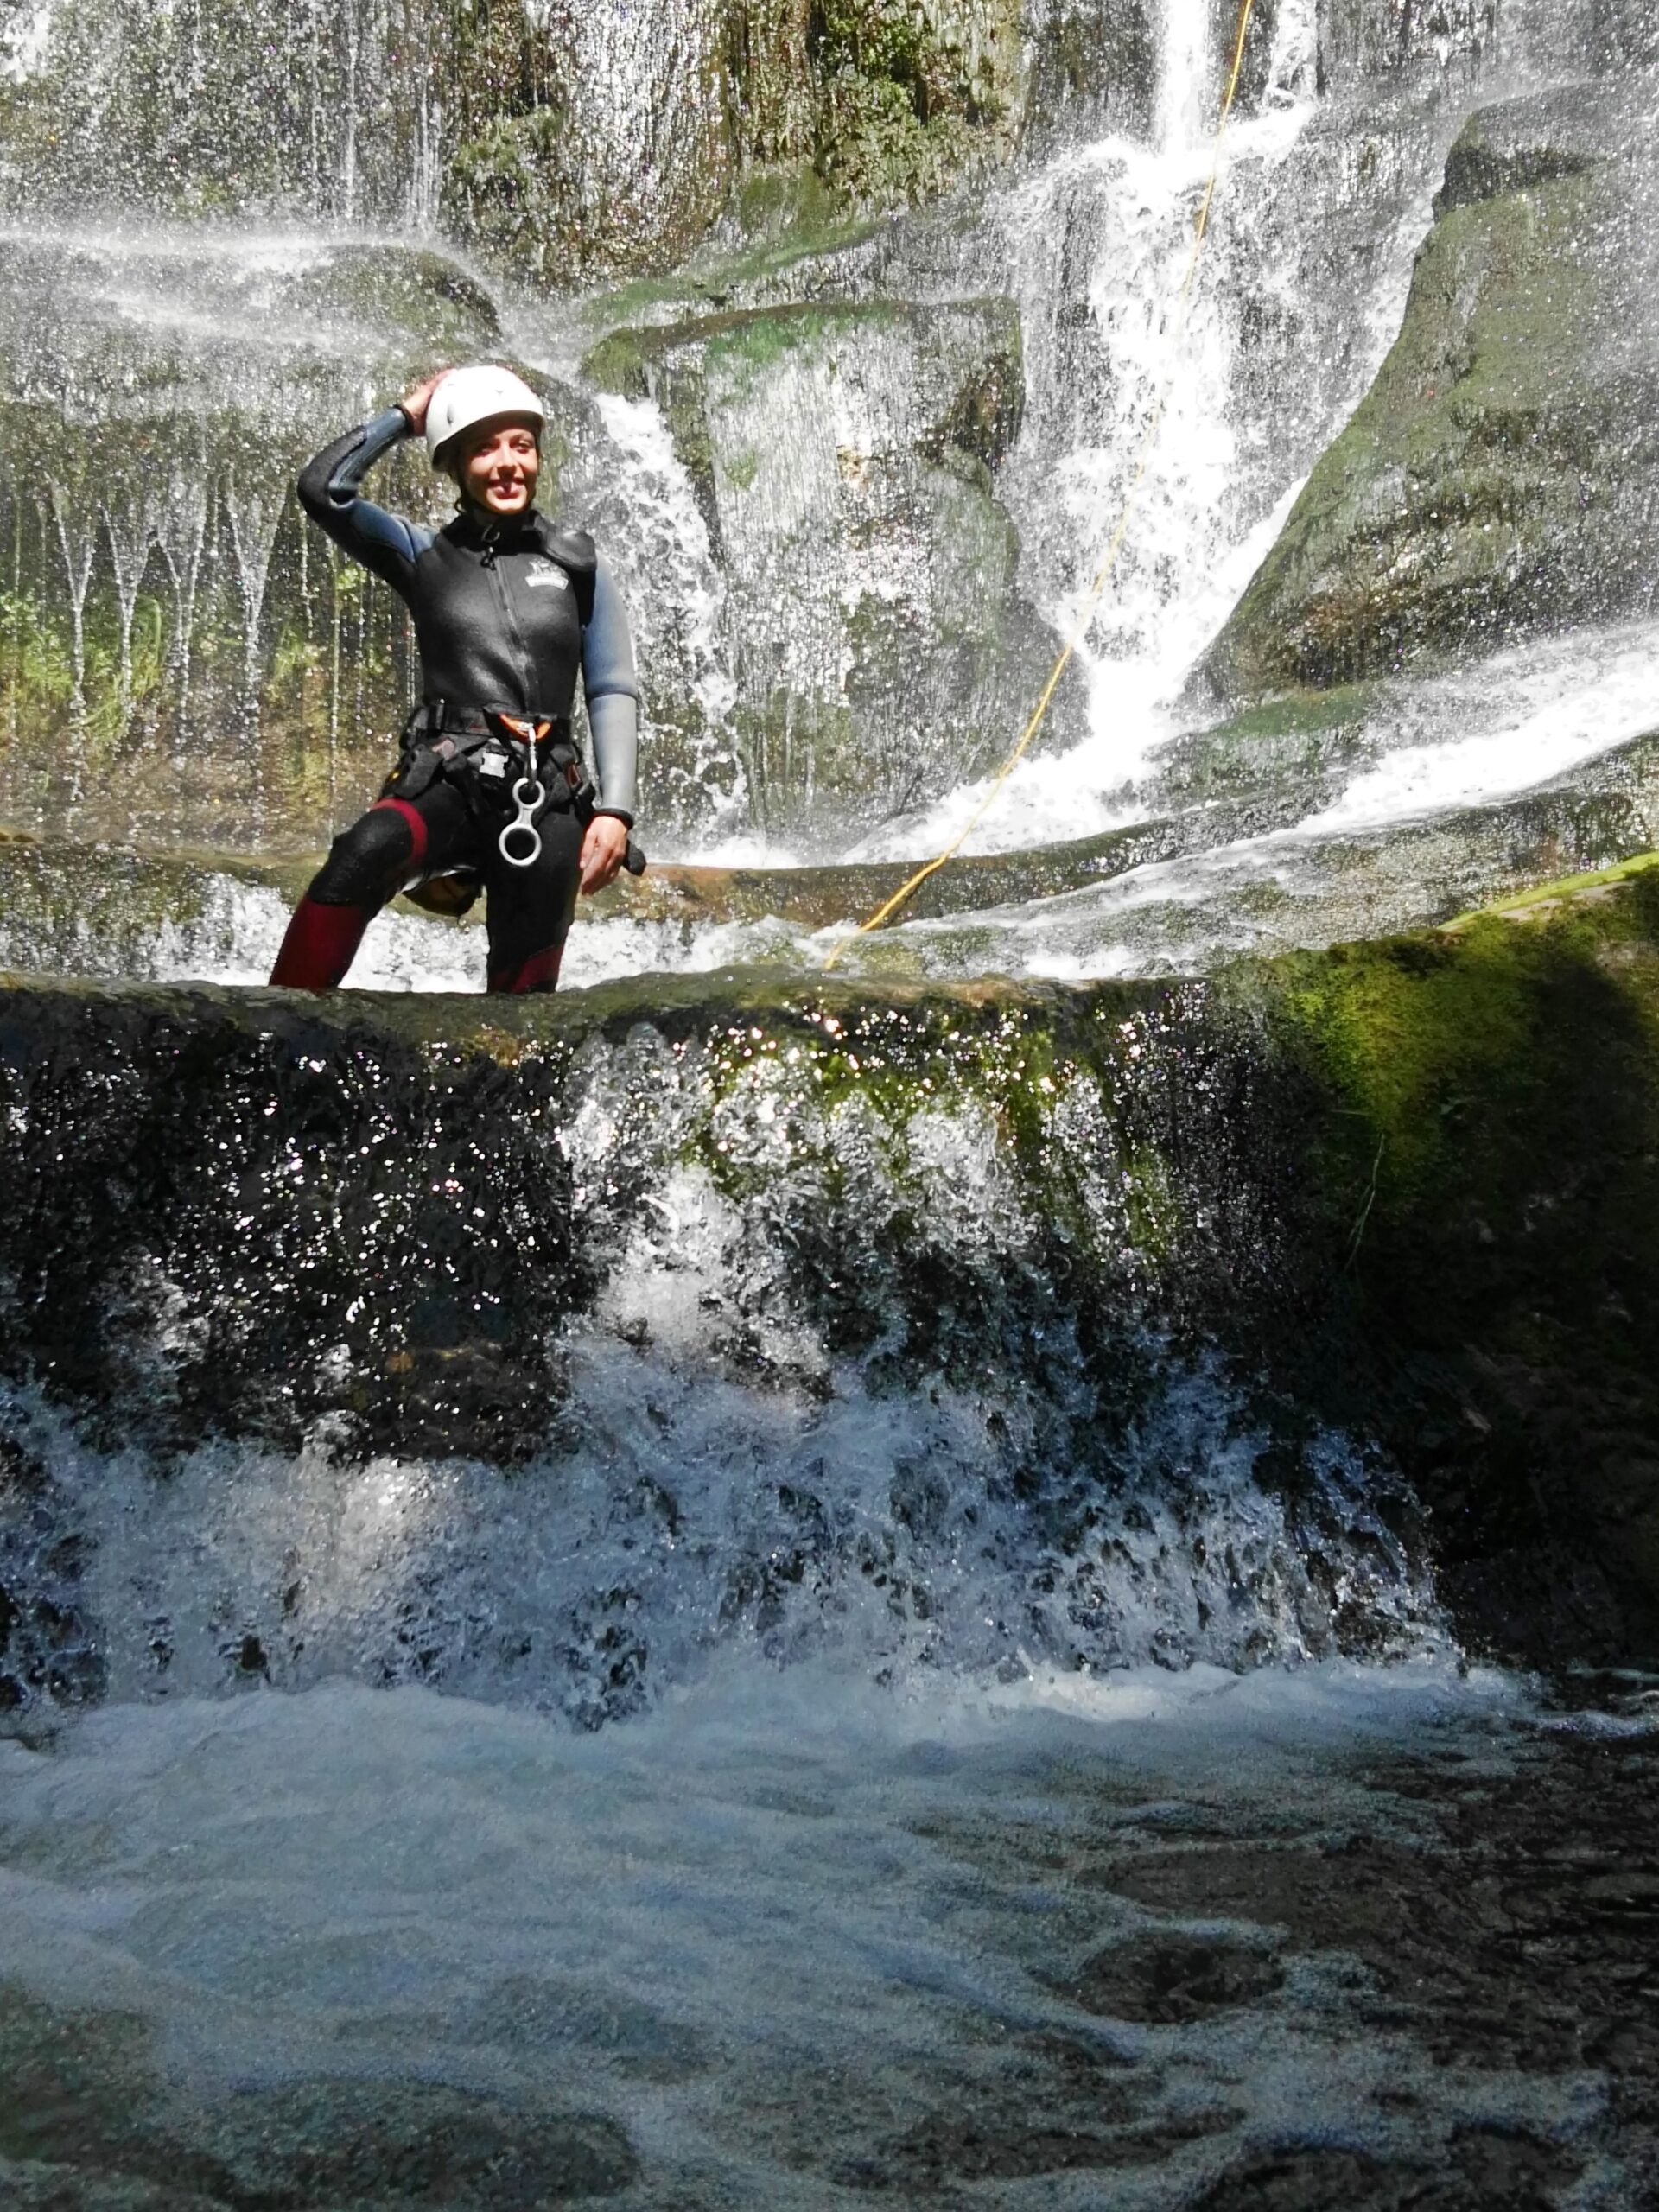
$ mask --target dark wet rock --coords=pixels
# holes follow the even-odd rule
[[[61,1710],[94,1700],[103,1693],[106,1670],[95,1631],[82,1604],[86,1550],[41,1462],[20,1440],[0,1431],[0,1715],[21,1713],[43,1701]]]
[[[187,2189],[135,2178],[91,2174],[70,2165],[35,2161],[16,2162],[0,2157],[0,2198],[10,2212],[231,2212],[225,2200]]]
[[[1641,614],[1651,607],[1659,561],[1655,389],[1647,323],[1659,252],[1643,213],[1654,182],[1653,76],[1627,70],[1614,79],[1518,100],[1477,113],[1451,153],[1436,226],[1417,264],[1402,333],[1351,423],[1319,463],[1275,546],[1203,664],[1207,680],[1229,695],[1344,682],[1433,656],[1586,621]]]
[[[1659,1769],[1649,1741],[1593,1735],[1542,1741],[1513,1774],[1465,1772],[1459,1760],[1387,1763],[1376,1770],[1376,1786],[1411,1801],[1428,1823],[1427,1839],[1408,1841],[1363,1835],[1201,1844],[1102,1858],[1087,1876],[1116,1895],[1173,1915],[1238,1916],[1273,1930],[1288,1954],[1344,1955],[1363,1964],[1371,1993],[1361,2012],[1373,2028],[1406,2033],[1437,2063],[1567,2075],[1586,2066],[1608,2066],[1630,2112],[1650,2109],[1645,2082],[1659,2052],[1659,2017],[1645,1973],[1626,1970],[1648,1942],[1654,1918],[1654,1852],[1647,1825],[1659,1790]],[[1471,2133],[1459,2153],[1475,2185],[1537,2171],[1541,2154],[1527,2139]],[[1573,2162],[1547,2154],[1550,2173]]]
[[[1003,2126],[973,2120],[937,2125],[893,2144],[881,2156],[859,2159],[836,2171],[842,2184],[877,2193],[936,2190],[946,2184],[1014,2181],[1045,2175],[1140,2164],[1133,2140],[1092,2132],[1087,2126],[1031,2128],[1011,2118]]]
[[[507,1975],[452,2024],[452,2031],[467,2043],[498,2044],[514,2053],[533,2054],[542,2064],[596,2045],[604,2048],[610,2069],[628,2079],[660,2085],[690,2082],[714,2071],[723,2057],[719,2039],[694,2030],[620,1991],[606,1991],[577,1976],[563,1981],[550,1976]]]
[[[1646,0],[1588,0],[1588,26],[1592,57],[1598,67],[1607,69],[1659,63],[1659,20]]]
[[[1607,1895],[1631,1897],[1652,1875],[1659,1773],[1651,1733],[1609,1736],[1583,1720],[1586,1697],[1638,1720],[1652,1701],[1648,1685],[1573,1683],[1570,1726],[1483,1729],[1405,1754],[1325,1743],[1306,1791],[1265,1803],[1245,1761],[1230,1774],[1208,1764],[1169,1801],[1142,1802],[1143,1776],[1094,1766],[1065,1827],[972,1820],[935,1839],[974,1883],[1025,1895],[1038,1878],[1047,1914],[1111,1923],[1129,1906],[1168,1916],[1160,1936],[1199,1947],[1220,1917],[1287,1970],[1272,2024],[1221,2014],[1160,2024],[1156,2040],[1129,2036],[1130,2058],[1106,2046],[1027,2037],[1002,2053],[989,2083],[938,2081],[926,2119],[842,2177],[877,2193],[952,2203],[951,2187],[1001,2140],[1012,2161],[1039,2131],[1066,2135],[1078,2159],[1103,2172],[1153,2163],[1170,2201],[1234,2212],[1563,2212],[1587,2175],[1612,2176],[1617,2201],[1639,2204],[1659,2146],[1658,2003],[1648,1918],[1620,1919]],[[1312,2030],[1335,2062],[1389,2051],[1372,2096],[1338,2119],[1317,2096],[1287,2105],[1276,2063],[1253,2076],[1245,2052],[1275,2050],[1274,2030],[1303,2032]],[[1216,2050],[1236,2109],[1185,2107],[1170,2088],[1205,2075]],[[1329,1815],[1335,1802],[1363,1808],[1364,1833],[1332,1831]],[[1052,1919],[1029,1946],[1039,1973],[1052,1963]]]
[[[1318,62],[1320,83],[1330,86],[1362,84],[1372,90],[1411,71],[1441,71],[1454,63],[1477,61],[1501,33],[1504,11],[1497,0],[1440,0],[1427,7],[1413,4],[1413,0],[1319,0],[1318,10]]]
[[[534,2212],[534,2207],[611,2196],[634,2180],[638,2166],[624,2133],[610,2120],[532,2101],[521,2104],[432,2081],[321,2076],[209,2096],[169,2088],[154,2065],[152,2030],[135,2014],[58,2011],[14,1989],[0,1987],[0,2051],[4,2056],[9,2099],[0,2114],[0,2183],[11,2160],[24,2193],[5,2201],[71,2212],[309,2212],[321,2204],[365,2212],[411,2203],[441,2204],[454,2212]]]
[[[1161,2165],[1192,2145],[1236,2128],[1243,2115],[1224,2105],[1150,2117],[1159,2101],[1159,2085],[1152,2077],[1126,2075],[1109,2053],[1046,2038],[1030,2049],[1018,2049],[993,2079],[951,2082],[950,2100],[920,2125],[883,2142],[878,2150],[835,2166],[832,2177],[842,2184],[886,2199],[959,2202],[956,2193],[963,2185],[1070,2172],[1145,2169]]]
[[[319,2202],[373,2206],[436,2202],[461,2212],[536,2212],[536,2207],[613,2196],[635,2178],[637,2165],[622,2130],[607,2120],[512,2105],[439,2083],[334,2078],[243,2092],[203,2108],[198,2125],[228,2177],[226,2194],[232,2206],[307,2207]]]
[[[1491,2131],[1470,2131],[1458,2139],[1446,2168],[1423,2161],[1390,2161],[1361,2152],[1319,2148],[1292,2149],[1243,2159],[1197,2200],[1194,2212],[1326,2212],[1338,2204],[1354,2212],[1557,2212],[1580,2169],[1580,2163],[1547,2142]]]
[[[554,1070],[510,1074],[488,1056],[439,1072],[448,1056],[360,1031],[340,1056],[307,1004],[274,1005],[270,1021],[251,1031],[225,999],[222,1020],[205,1028],[182,1004],[160,1020],[130,1000],[128,1021],[105,1027],[88,1059],[62,1031],[54,1044],[38,1033],[12,1073],[58,1128],[27,1191],[36,1256],[11,1274],[11,1295],[45,1327],[41,1371],[54,1393],[143,1403],[151,1435],[199,1433],[226,1416],[280,1436],[325,1403],[352,1417],[365,1443],[397,1431],[440,1448],[514,1452],[512,1437],[542,1433],[554,1381],[542,1348],[546,1330],[581,1293],[570,1252],[569,1178],[550,1122],[501,1146],[493,1126],[507,1090],[526,1108]],[[143,1071],[159,1050],[170,1082],[158,1091]],[[181,1325],[168,1350],[161,1313],[169,1306]]]
[[[1309,2148],[1255,2157],[1243,2162],[1196,2200],[1195,2212],[1327,2212],[1338,2204],[1347,2212],[1554,2212],[1561,2199],[1538,2177],[1522,2171],[1489,2185],[1482,2180],[1439,2173],[1426,2164],[1388,2161],[1361,2152]],[[1541,2156],[1538,2162],[1548,2175],[1548,2161]]]
[[[1150,136],[1156,96],[1158,59],[1157,20],[1147,0],[1040,0],[1031,8],[1030,97],[1022,149],[1039,158],[1072,135],[1099,136],[1112,131],[1132,137]]]
[[[1226,1939],[1167,1931],[1134,1936],[1090,1957],[1065,1987],[1087,2010],[1116,2019],[1153,2025],[1180,2024],[1266,2000],[1283,1984],[1283,1967],[1274,1955]]]

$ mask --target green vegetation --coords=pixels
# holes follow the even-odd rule
[[[1375,712],[1379,694],[1373,684],[1350,684],[1323,690],[1297,690],[1235,713],[1211,727],[1179,738],[1166,752],[1161,766],[1167,786],[1181,798],[1203,802],[1256,797],[1268,785],[1309,782],[1358,758],[1367,723]]]
[[[824,0],[815,64],[821,90],[815,150],[819,174],[860,205],[883,207],[934,195],[977,163],[1007,157],[1020,86],[1020,12],[998,0]]]
[[[1444,930],[1454,933],[1466,931],[1491,915],[1535,918],[1545,907],[1579,899],[1581,894],[1600,893],[1659,865],[1659,853],[1643,853],[1610,868],[1580,873],[1533,886],[1508,898],[1490,901],[1486,906],[1443,925]]]

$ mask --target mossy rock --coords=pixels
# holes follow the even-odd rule
[[[1438,221],[1418,261],[1402,334],[1353,421],[1317,465],[1281,535],[1201,668],[1213,689],[1246,698],[1288,686],[1335,684],[1535,632],[1647,613],[1659,586],[1659,385],[1647,325],[1659,270],[1659,243],[1643,213],[1659,173],[1649,117],[1659,78],[1642,75],[1516,102],[1477,115],[1452,152]]]
[[[743,309],[609,333],[586,357],[586,372],[611,390],[658,402],[691,482],[726,585],[725,641],[739,692],[734,717],[752,823],[776,839],[846,835],[929,802],[1004,755],[1048,672],[1059,643],[1020,591],[1017,537],[997,497],[997,472],[1018,433],[1024,396],[1020,325],[1013,303],[995,297],[924,306],[887,300]],[[1082,683],[1071,679],[1058,696],[1046,741],[1075,739],[1083,726]]]
[[[851,1109],[894,1135],[948,1101],[975,1111],[1002,1167],[1032,1192],[1031,1312],[1002,1313],[998,1358],[1033,1359],[1032,1317],[1065,1325],[1077,1359],[1111,1363],[1147,1333],[1224,1364],[1265,1422],[1334,1422],[1410,1479],[1427,1518],[1426,1548],[1458,1630],[1473,1647],[1542,1660],[1651,1656],[1659,1632],[1659,868],[1647,868],[1447,931],[1236,965],[1210,983],[904,985],[743,972],[639,979],[536,1003],[10,984],[0,995],[0,1071],[18,1174],[0,1246],[9,1281],[7,1362],[40,1361],[54,1397],[98,1429],[181,1440],[222,1429],[285,1435],[325,1404],[348,1406],[372,1449],[512,1457],[532,1449],[557,1385],[545,1332],[595,1294],[571,1227],[555,1132],[588,1095],[594,1069],[670,1071],[676,1113],[639,1104],[663,1172],[685,1156],[738,1207],[772,1201],[777,1154],[730,1141],[775,1072],[795,1068],[829,1113]],[[900,1208],[849,1270],[843,1219],[802,1216],[791,1230],[789,1287],[836,1350],[862,1356],[902,1309],[912,1365],[888,1355],[891,1387],[918,1387],[944,1358],[987,1359],[988,1283],[940,1246],[918,1268],[913,1224]],[[153,1267],[181,1318],[162,1371],[153,1332],[113,1294]],[[279,1249],[291,1260],[276,1297],[245,1254]],[[1096,1101],[1081,1150],[1058,1102]],[[651,1179],[614,1192],[620,1232]],[[316,1344],[344,1346],[341,1372],[316,1370]],[[68,1179],[47,1166],[73,1141],[80,1172]],[[508,1124],[537,1136],[505,1148],[486,1134]]]

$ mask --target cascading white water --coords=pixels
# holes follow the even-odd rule
[[[583,506],[607,547],[629,605],[638,609],[636,646],[645,666],[674,666],[677,696],[690,709],[687,728],[676,727],[673,708],[664,710],[655,724],[703,796],[708,833],[698,843],[713,858],[739,859],[745,849],[722,840],[722,829],[741,831],[746,798],[741,765],[729,734],[737,693],[721,620],[727,590],[690,477],[658,409],[650,402],[601,394],[596,404],[608,446],[580,488]]]
[[[1021,440],[1007,471],[1004,493],[1020,527],[1026,575],[1059,636],[1070,635],[1128,501],[1132,501],[1123,547],[1077,656],[1090,675],[1092,734],[1078,750],[1024,764],[967,849],[1006,850],[1103,830],[1145,810],[1130,790],[1159,743],[1175,733],[1174,703],[1197,653],[1219,627],[1277,532],[1306,466],[1351,405],[1392,338],[1431,168],[1395,180],[1361,255],[1358,297],[1323,302],[1302,289],[1302,225],[1326,219],[1324,203],[1343,190],[1322,139],[1306,143],[1315,118],[1316,10],[1309,4],[1281,10],[1260,110],[1232,122],[1207,244],[1190,303],[1182,298],[1193,219],[1214,156],[1220,70],[1211,8],[1184,0],[1166,13],[1154,144],[1113,137],[1066,153],[994,206],[1021,311],[1027,398]],[[980,796],[977,785],[863,843],[859,856],[927,854],[950,835]],[[1255,360],[1243,346],[1240,313],[1253,295],[1270,296],[1285,314],[1287,359]],[[1146,428],[1162,400],[1161,424],[1149,449]]]
[[[1205,142],[1213,124],[1211,88],[1216,74],[1216,57],[1212,50],[1212,19],[1215,11],[1209,0],[1165,0],[1160,54],[1160,73],[1154,133],[1154,149],[1163,156],[1184,155]]]

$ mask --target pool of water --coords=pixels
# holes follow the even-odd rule
[[[347,1682],[94,1710],[45,1738],[0,1745],[0,2049],[20,2094],[0,2114],[0,2193],[19,2206],[522,2206],[591,2198],[641,2209],[924,2204],[1224,2211],[1630,2209],[1652,2202],[1659,2152],[1659,1689],[1635,1678],[1559,1712],[1527,1685],[1446,1663],[1052,1675],[990,1683],[766,1665],[751,1649],[634,1720],[591,1732],[512,1706]]]

